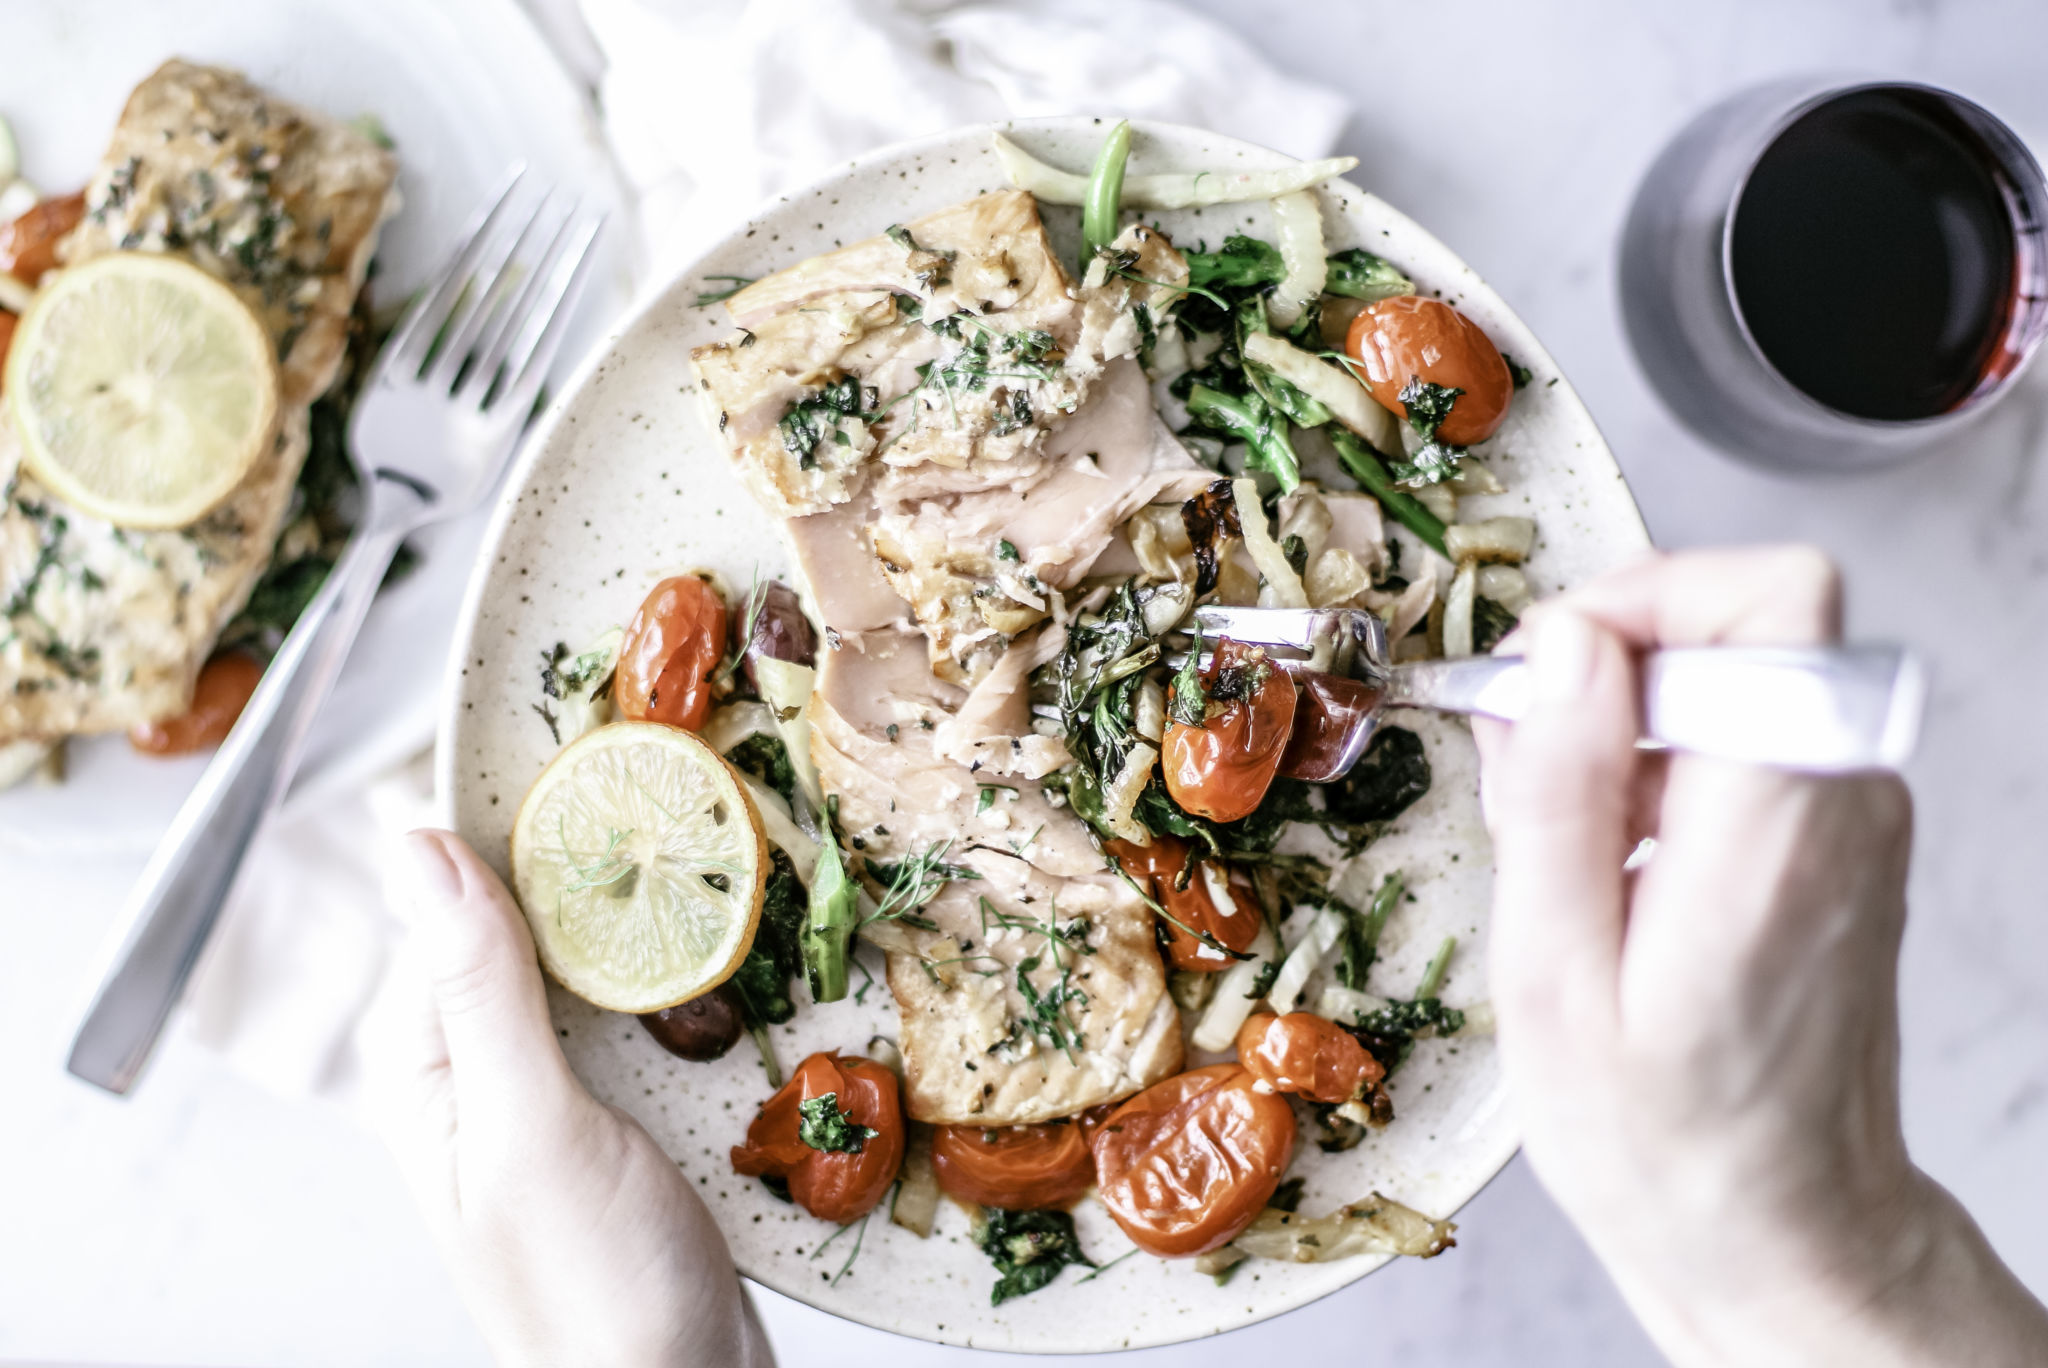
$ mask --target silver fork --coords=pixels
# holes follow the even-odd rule
[[[1679,749],[1814,773],[1897,768],[1909,757],[1916,741],[1926,692],[1926,675],[1917,657],[1897,646],[1844,646],[1793,649],[1724,647],[1658,650],[1643,658],[1641,711],[1644,747]],[[1520,657],[1499,655],[1393,664],[1383,623],[1374,614],[1359,609],[1274,609],[1207,606],[1193,615],[1209,642],[1222,637],[1267,648],[1273,657],[1335,680],[1310,716],[1317,764],[1312,772],[1296,768],[1296,776],[1321,782],[1341,776],[1358,760],[1387,708],[1408,708],[1518,720],[1529,701],[1529,673]]]
[[[519,215],[521,173],[515,170],[490,205],[479,212],[449,266],[409,309],[378,358],[352,417],[350,449],[364,497],[361,517],[347,548],[270,663],[250,700],[150,860],[124,909],[122,941],[74,1040],[67,1067],[72,1074],[115,1093],[125,1093],[142,1069],[206,942],[253,837],[288,785],[313,718],[328,695],[377,590],[404,538],[423,527],[470,511],[492,490],[534,408],[587,276],[590,250],[603,220],[544,193]]]

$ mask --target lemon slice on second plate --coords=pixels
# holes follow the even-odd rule
[[[274,348],[266,329],[228,286],[190,263],[151,253],[112,253],[50,276],[20,321],[8,358],[5,388],[29,471],[58,497],[88,513],[129,528],[174,528],[194,523],[229,495],[270,446],[280,403]]]
[[[523,801],[510,838],[515,891],[533,929],[542,965],[566,988],[596,1005],[620,1012],[645,1014],[706,993],[734,973],[751,944],[759,918],[767,853],[759,817],[743,787],[720,757],[694,734],[658,723],[620,721],[571,741],[538,778]]]

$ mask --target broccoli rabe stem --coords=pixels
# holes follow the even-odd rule
[[[846,875],[836,840],[822,841],[820,857],[810,891],[808,914],[800,939],[804,967],[814,1002],[827,1003],[843,999],[848,993],[850,944],[858,919],[858,888]]]
[[[1088,184],[1083,209],[1083,254],[1081,266],[1084,273],[1096,254],[1111,243],[1117,235],[1122,189],[1131,140],[1131,131],[1127,120],[1120,120],[1109,132],[1097,154]]]
[[[749,1024],[748,1030],[757,1047],[769,1086],[778,1089],[783,1085],[784,1078],[780,1064],[775,1054],[771,1037],[765,1023],[756,1021]]]
[[[1333,424],[1326,430],[1343,466],[1359,483],[1381,503],[1386,512],[1441,554],[1446,554],[1444,539],[1445,524],[1411,495],[1400,489],[1373,449],[1357,436]]]
[[[1248,466],[1273,474],[1283,495],[1293,492],[1300,483],[1299,461],[1289,439],[1286,423],[1254,395],[1231,396],[1198,383],[1191,388],[1185,401],[1189,413],[1197,421],[1230,434],[1248,447]]]
[[[1416,1000],[1435,998],[1439,992],[1457,943],[1456,936],[1447,936],[1441,944],[1427,967],[1415,995]]]

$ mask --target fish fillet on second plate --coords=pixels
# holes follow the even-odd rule
[[[0,428],[0,744],[119,730],[184,711],[199,668],[271,559],[308,446],[308,405],[332,384],[345,353],[351,312],[384,219],[395,206],[393,154],[334,120],[279,101],[233,72],[172,60],[134,90],[87,194],[85,220],[59,247],[60,261],[74,265],[116,249],[166,253],[188,260],[231,285],[269,331],[280,359],[280,425],[271,450],[225,501],[190,527],[153,532],[120,528],[66,506],[19,468],[19,448],[10,423]]]
[[[1059,264],[1028,192],[986,194],[790,268],[741,290],[727,304],[740,333],[693,353],[704,409],[756,499],[783,522],[827,631],[812,713],[812,754],[843,829],[866,857],[885,864],[938,852],[958,871],[913,923],[870,929],[888,944],[888,980],[899,1005],[909,1113],[920,1121],[998,1126],[1047,1120],[1130,1095],[1180,1068],[1182,1041],[1144,898],[1107,866],[1087,827],[1037,782],[1068,761],[1062,743],[1030,728],[1028,674],[1060,649],[1068,600],[1132,513],[1152,502],[1178,502],[1211,480],[1157,419],[1140,362],[1187,281],[1186,262],[1161,234],[1132,226],[1078,285]]]

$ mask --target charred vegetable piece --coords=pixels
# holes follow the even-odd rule
[[[1197,572],[1195,592],[1198,597],[1215,589],[1225,542],[1242,536],[1231,481],[1219,480],[1212,483],[1200,494],[1184,502],[1179,512],[1193,548]]]

